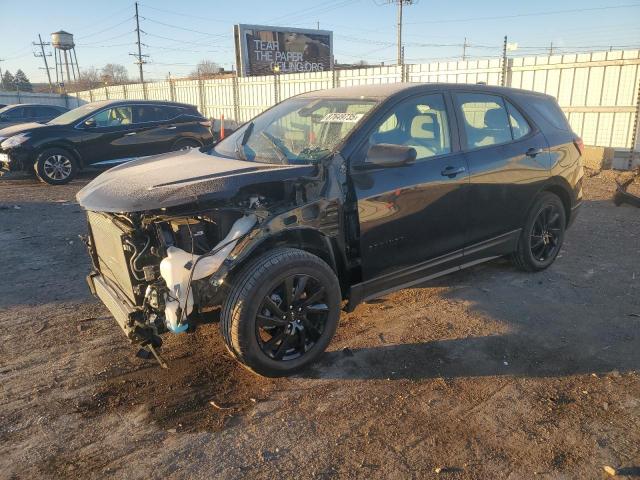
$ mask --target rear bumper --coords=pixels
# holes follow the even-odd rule
[[[136,334],[135,321],[133,316],[136,311],[134,307],[122,292],[119,292],[117,288],[113,287],[98,273],[94,272],[87,276],[87,282],[92,293],[100,299],[110,312],[127,337],[133,342],[142,340]]]

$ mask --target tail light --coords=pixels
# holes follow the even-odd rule
[[[576,147],[578,151],[581,156],[584,154],[584,144],[582,138],[578,137],[576,137],[573,142]]]

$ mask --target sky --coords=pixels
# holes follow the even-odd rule
[[[144,68],[146,80],[187,76],[199,61],[207,58],[230,70],[234,62],[232,25],[240,23],[310,28],[320,28],[334,31],[334,56],[337,62],[346,63],[364,60],[370,64],[395,63],[396,47],[396,7],[388,0],[181,0],[145,0],[138,3],[144,53],[150,55]],[[424,63],[437,60],[461,58],[465,39],[469,45],[466,50],[470,58],[500,57],[504,35],[519,47],[510,55],[547,54],[552,41],[555,53],[623,48],[640,48],[640,2],[629,0],[538,0],[534,2],[498,0],[474,1],[470,0],[448,1],[420,0],[404,8],[403,39],[406,63]],[[26,0],[22,2],[0,0],[2,7],[2,40],[0,44],[1,71],[23,69],[32,82],[47,81],[42,58],[33,57],[37,49],[32,44],[41,33],[44,41],[49,41],[50,33],[62,29],[74,34],[80,69],[114,63],[126,66],[132,78],[137,77],[137,67],[129,54],[136,51],[134,2],[127,0]]]

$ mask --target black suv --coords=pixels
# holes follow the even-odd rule
[[[44,182],[55,185],[68,183],[80,169],[87,166],[121,162],[136,157],[152,155],[171,151],[210,146],[213,141],[210,121],[205,118],[191,105],[168,102],[134,100],[128,101],[107,101],[90,103],[63,114],[44,124],[31,123],[18,125],[0,130],[0,170],[8,171],[21,170],[33,172]]]
[[[249,369],[264,375],[290,374],[317,358],[327,347],[337,326],[341,308],[353,309],[357,303],[507,254],[520,269],[533,272],[545,269],[555,260],[582,198],[581,145],[553,97],[528,91],[476,85],[394,84],[317,91],[290,98],[256,117],[206,153],[195,150],[142,159],[108,170],[78,193],[79,203],[88,211],[89,231],[87,241],[94,268],[88,279],[91,290],[106,304],[128,337],[156,355],[163,333],[191,331],[198,323],[214,320],[218,306],[221,332],[230,352]]]
[[[15,105],[10,105],[0,108],[0,129],[23,123],[35,122],[42,123],[47,122],[60,115],[68,111],[68,108],[54,105],[36,104],[17,104]]]

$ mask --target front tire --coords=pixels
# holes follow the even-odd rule
[[[266,376],[281,376],[293,373],[303,368],[315,360],[324,352],[335,332],[339,320],[341,297],[339,283],[332,269],[321,259],[307,252],[291,248],[278,248],[259,257],[246,266],[232,282],[231,288],[222,308],[220,326],[227,348],[241,363],[253,372]]]
[[[49,148],[42,151],[37,157],[34,167],[36,175],[40,181],[53,185],[59,185],[66,184],[74,178],[78,169],[76,160],[67,150],[60,148]]]
[[[544,270],[554,262],[561,248],[564,238],[566,226],[566,216],[563,203],[558,196],[550,192],[544,192],[536,200],[529,214],[519,239],[517,249],[512,256],[513,263],[520,269],[524,271],[533,272]]]

